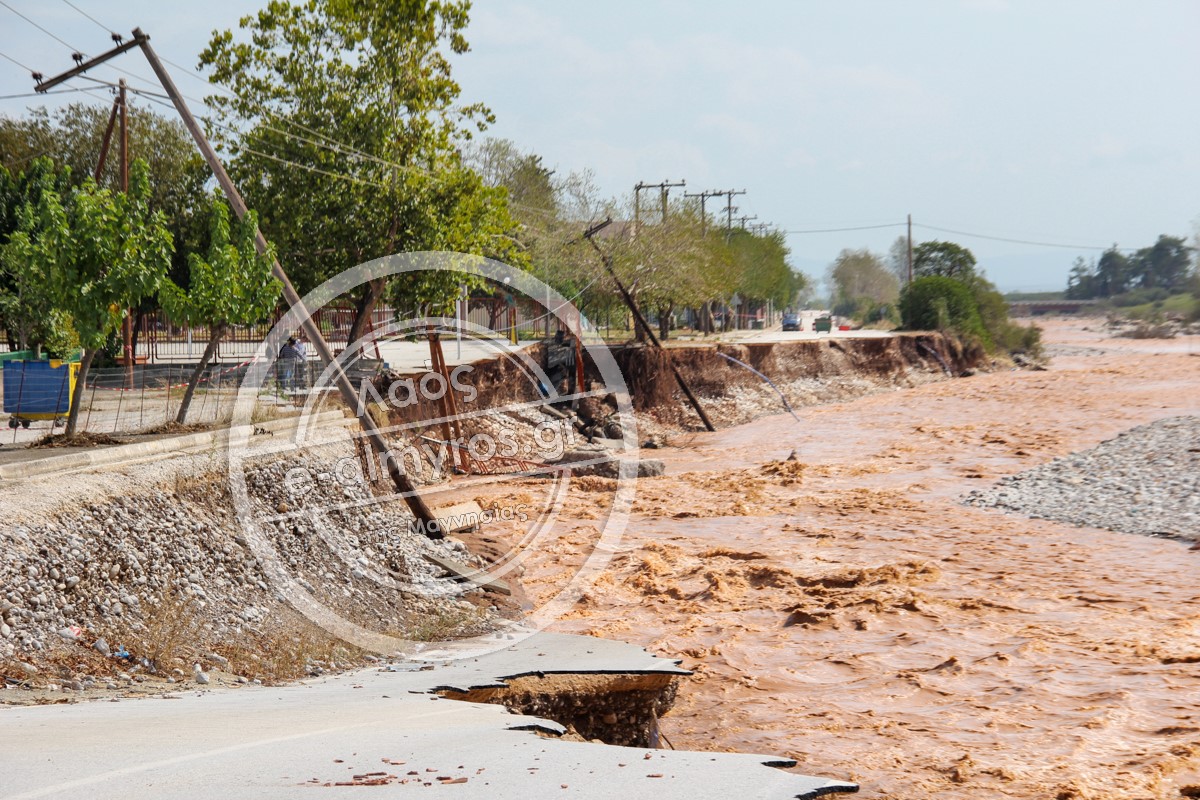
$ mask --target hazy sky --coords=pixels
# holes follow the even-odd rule
[[[894,228],[788,235],[795,265],[818,276],[842,247],[887,248],[912,213],[915,241],[948,237],[972,248],[990,277],[1005,289],[1060,289],[1075,256],[1095,257],[1100,250],[1009,243],[931,230],[931,226],[990,236],[1095,247],[1150,245],[1159,233],[1190,236],[1200,212],[1200,112],[1195,81],[1200,77],[1200,1],[1110,2],[1103,0],[923,0],[919,2],[747,2],[476,0],[468,35],[473,51],[454,63],[466,100],[487,102],[498,116],[492,134],[512,139],[561,171],[591,168],[605,194],[629,193],[636,182],[686,178],[687,190],[745,188],[738,211],[788,231],[894,224]],[[191,66],[213,27],[225,28],[264,3],[224,0],[195,3],[72,1],[83,10],[124,32],[140,24],[164,57]],[[71,65],[68,49],[0,5],[0,52],[49,75]],[[104,32],[61,0],[3,0],[73,45],[93,54],[110,45]],[[0,60],[0,95],[31,90],[25,70]],[[0,111],[18,115],[33,99],[0,100]],[[121,65],[147,75],[148,67],[133,53]],[[185,93],[200,95],[202,84],[181,78]],[[60,103],[87,95],[65,94],[48,99]]]

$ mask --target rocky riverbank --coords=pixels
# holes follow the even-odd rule
[[[28,513],[0,531],[0,674],[12,684],[82,686],[135,682],[135,675],[191,681],[197,664],[250,680],[276,681],[361,663],[364,653],[337,640],[291,609],[236,513],[225,473],[188,471],[187,457],[153,465],[75,477],[90,488],[91,499],[77,506],[65,501],[55,513]],[[305,450],[304,455],[263,459],[245,472],[250,509],[281,567],[316,600],[349,620],[416,641],[488,631],[500,618],[499,610],[482,590],[456,583],[424,556],[440,556],[482,565],[458,539],[433,541],[411,529],[412,517],[401,502],[372,502],[369,483],[337,481],[334,466],[356,457],[351,443],[343,442]],[[317,478],[296,493],[286,478],[300,463]],[[11,492],[4,503],[11,508],[21,500]]]
[[[994,487],[970,493],[964,500],[965,504],[1019,513],[1032,517],[1121,532],[1200,540],[1200,416],[1178,416],[1133,428],[1101,444],[1000,480]]]

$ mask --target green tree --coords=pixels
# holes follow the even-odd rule
[[[13,234],[21,228],[23,216],[29,216],[37,208],[42,187],[49,186],[59,193],[70,191],[70,169],[57,169],[49,158],[39,157],[28,164],[27,169],[14,177],[0,166],[0,322],[6,333],[11,349],[32,350],[40,357],[43,347],[55,354],[65,356],[79,346],[68,316],[55,309],[48,275],[44,274],[40,265],[31,264],[18,257],[17,249],[5,247]],[[34,225],[37,220],[27,219],[25,225]]]
[[[208,326],[209,340],[200,360],[191,375],[176,418],[176,423],[185,424],[191,401],[198,382],[230,325],[256,323],[268,317],[277,304],[283,286],[272,275],[274,252],[258,253],[255,242],[258,229],[256,212],[250,211],[231,228],[229,208],[221,199],[214,197],[209,210],[210,232],[206,258],[194,253],[188,254],[189,282],[186,292],[167,277],[160,290],[161,305],[175,321]]]
[[[459,104],[460,87],[451,77],[450,56],[466,53],[467,0],[411,0],[387,5],[356,0],[308,0],[294,3],[273,0],[265,9],[239,22],[248,39],[236,40],[233,31],[216,32],[199,61],[212,70],[211,79],[236,94],[210,98],[221,116],[237,126],[237,133],[222,132],[218,136],[234,155],[231,170],[287,264],[289,273],[302,293],[351,266],[397,252],[453,249],[526,267],[528,261],[516,240],[517,225],[508,212],[503,189],[488,187],[464,164],[462,145],[493,120],[486,106]],[[461,276],[443,274],[414,281],[410,273],[391,282],[397,303],[411,297],[419,305],[446,306],[457,293]],[[352,342],[362,336],[372,309],[388,288],[382,278],[356,291]]]
[[[129,193],[116,193],[89,180],[71,195],[62,198],[48,177],[44,175],[36,207],[29,205],[22,211],[20,228],[10,237],[6,258],[18,260],[24,268],[46,277],[54,307],[70,316],[83,350],[77,382],[72,397],[66,432],[68,438],[74,436],[88,370],[95,356],[120,325],[126,310],[157,291],[170,263],[173,246],[163,213],[149,208],[150,189],[147,164],[139,158],[131,166]]]
[[[984,328],[975,300],[967,286],[960,281],[940,275],[927,275],[913,280],[900,295],[901,320],[904,327],[911,330],[950,330],[961,336],[974,337],[986,345],[991,343]]]
[[[151,208],[163,211],[177,246],[171,274],[181,281],[187,272],[186,253],[199,247],[205,231],[205,222],[199,207],[204,199],[204,185],[211,175],[181,121],[138,105],[135,97],[128,107],[129,151],[131,156],[145,161],[153,178],[149,203]],[[30,109],[25,118],[0,118],[0,161],[21,160],[30,155],[43,154],[69,169],[69,182],[77,187],[95,173],[110,112],[109,107],[82,103],[73,103],[52,112],[39,108]],[[113,138],[98,184],[102,187],[119,190],[120,163],[115,128]]]
[[[1095,297],[1098,292],[1098,282],[1095,263],[1089,264],[1081,257],[1076,257],[1068,277],[1068,283],[1065,295],[1066,299],[1089,299]]]
[[[879,318],[883,307],[894,305],[899,295],[899,283],[895,274],[889,270],[880,257],[866,249],[854,250],[844,248],[829,269],[829,279],[834,288],[833,310],[836,314],[853,317],[863,321],[874,321],[867,318],[873,316]]]
[[[906,284],[908,280],[908,236],[898,236],[888,248],[887,265],[889,269],[896,277],[900,285]]]
[[[1160,235],[1153,246],[1139,250],[1131,260],[1132,271],[1137,277],[1142,288],[1162,288],[1172,291],[1182,289],[1190,276],[1191,264],[1191,249],[1185,243],[1184,238]]]
[[[977,263],[972,251],[953,242],[937,241],[928,241],[915,246],[913,253],[913,265],[914,277],[932,276],[936,275],[956,279],[968,283],[975,273]]]
[[[1095,292],[1093,296],[1108,297],[1123,293],[1128,289],[1133,278],[1133,267],[1127,257],[1117,249],[1115,243],[1112,247],[1102,253],[1097,263],[1096,269]]]

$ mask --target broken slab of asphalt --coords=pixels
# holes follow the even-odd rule
[[[0,799],[9,800],[40,798],[291,798],[356,786],[373,786],[371,797],[395,797],[417,787],[457,798],[611,797],[698,798],[809,798],[858,789],[852,784],[784,772],[795,762],[778,756],[677,751],[606,745],[561,739],[565,728],[552,720],[511,714],[501,706],[445,699],[436,692],[501,687],[520,677],[562,675],[685,675],[686,671],[633,645],[581,636],[539,633],[494,652],[472,657],[463,645],[422,654],[430,662],[405,662],[282,687],[252,687],[220,692],[182,691],[159,699],[0,708]]]

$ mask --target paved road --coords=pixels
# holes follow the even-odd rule
[[[680,752],[579,743],[553,738],[563,729],[553,722],[508,714],[503,707],[451,701],[429,694],[433,688],[495,685],[498,678],[524,674],[563,672],[643,673],[680,672],[674,662],[658,659],[631,645],[574,636],[539,634],[501,651],[424,670],[416,664],[370,670],[279,688],[252,687],[207,693],[185,690],[169,697],[37,707],[0,707],[0,800],[47,798],[154,798],[274,798],[321,797],[322,784],[353,780],[353,776],[380,771],[396,778],[372,789],[330,788],[341,796],[387,798],[413,795],[495,799],[542,797],[627,798],[806,798],[855,788],[848,784],[796,775],[765,764],[789,765],[788,759],[770,756]],[[438,779],[468,779],[448,784]]]

